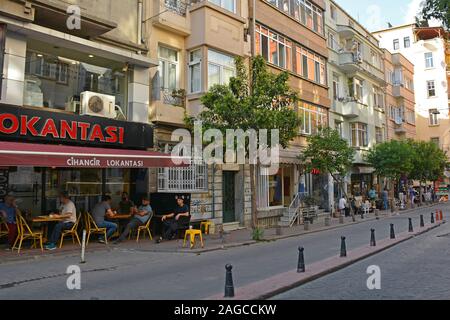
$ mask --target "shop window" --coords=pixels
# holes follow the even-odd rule
[[[227,85],[230,79],[235,76],[236,72],[234,57],[210,49],[208,52],[208,89],[215,85]]]
[[[80,97],[82,92],[88,91],[108,95],[123,112],[125,117],[127,109],[127,86],[128,76],[124,64],[68,50],[57,48],[30,40],[28,44],[28,50],[26,56],[24,93],[24,106],[40,107],[77,112],[80,110]],[[80,56],[86,56],[85,60],[79,60]]]
[[[201,91],[201,73],[202,67],[201,69],[202,54],[201,49],[199,49],[189,53],[189,92],[192,93],[197,93]]]

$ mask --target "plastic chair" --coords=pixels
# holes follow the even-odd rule
[[[43,232],[41,231],[33,231],[28,224],[21,214],[17,214],[16,216],[18,232],[18,235],[12,249],[13,250],[17,249],[18,250],[18,254],[20,254],[21,249],[23,241],[29,239],[33,240],[34,244],[33,244],[32,248],[36,248],[36,241],[39,240],[42,253],[43,251]],[[17,245],[18,242],[18,247]]]
[[[61,236],[59,248],[62,248],[65,235],[66,236],[71,235],[73,244],[75,244],[75,240],[76,238],[78,242],[81,247],[81,242],[79,238],[78,231],[78,227],[81,219],[81,215],[82,214],[78,215],[76,222],[70,230],[63,230],[61,234]]]
[[[107,229],[105,228],[99,228],[96,224],[92,216],[87,212],[85,214],[86,234],[87,232],[86,246],[88,246],[91,234],[99,234],[104,235],[105,243],[107,244],[108,239],[107,238]]]

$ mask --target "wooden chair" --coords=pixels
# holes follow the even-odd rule
[[[107,229],[105,228],[99,228],[95,222],[92,216],[87,212],[85,214],[86,234],[87,232],[86,246],[88,246],[91,234],[100,234],[104,236],[105,241],[106,245],[108,240],[107,237]]]
[[[9,233],[9,228],[6,222],[2,220],[0,220],[0,238],[5,237],[7,237]]]
[[[73,244],[75,244],[75,239],[77,239],[77,241],[81,247],[81,242],[79,238],[78,231],[78,227],[81,219],[81,215],[82,214],[78,215],[76,222],[70,230],[63,230],[61,234],[61,236],[59,248],[62,248],[65,235],[66,236],[71,235],[72,237]]]
[[[17,223],[18,235],[16,240],[13,246],[13,250],[17,249],[19,255],[21,250],[22,244],[24,240],[33,240],[33,244],[32,248],[36,248],[36,241],[39,240],[42,253],[43,251],[43,232],[41,231],[33,231],[28,224],[21,214],[17,214],[16,217]],[[18,242],[18,247],[17,245]]]
[[[150,229],[150,225],[152,218],[151,216],[144,226],[139,226],[137,230],[137,238],[136,242],[140,242],[139,241],[141,230],[144,234],[144,238],[147,231],[148,234],[150,239],[150,240],[154,240],[153,239]]]

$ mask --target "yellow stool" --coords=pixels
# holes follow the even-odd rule
[[[200,226],[200,230],[204,230],[205,234],[209,235],[209,231],[211,224],[211,222],[209,221],[203,221],[205,222],[201,222]]]
[[[186,229],[183,245],[183,249],[186,245],[187,238],[189,235],[190,239],[190,248],[192,249],[195,245],[195,237],[198,235],[200,239],[202,249],[204,246],[203,239],[201,230],[191,229],[187,230]]]

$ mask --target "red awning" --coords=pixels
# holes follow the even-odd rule
[[[175,163],[181,160],[186,160],[186,158],[178,157],[173,157],[169,154],[145,151],[113,149],[71,146],[61,145],[38,144],[9,142],[0,141],[0,166],[4,167],[13,166],[57,167],[58,168],[139,168],[162,167],[171,167],[180,166]]]

